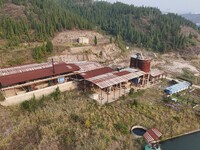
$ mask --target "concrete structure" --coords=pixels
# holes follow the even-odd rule
[[[162,79],[166,78],[166,73],[163,71],[161,71],[157,69],[151,69],[150,74],[150,82],[153,84],[158,82]]]
[[[89,38],[85,37],[79,37],[78,40],[79,43],[82,44],[89,44]]]
[[[145,150],[161,150],[159,143],[160,139],[160,138],[162,135],[162,134],[157,128],[153,128],[148,130],[147,131],[143,136],[147,144],[145,147]]]
[[[69,82],[68,82],[52,86],[44,88],[39,89],[34,91],[28,92],[18,93],[17,95],[8,97],[5,98],[5,101],[1,102],[0,104],[4,106],[8,106],[15,105],[19,104],[24,101],[29,100],[35,96],[36,99],[38,99],[42,97],[42,96],[46,96],[54,92],[56,90],[57,86],[61,92],[63,92],[75,89],[77,88],[77,83],[72,81],[71,81]]]

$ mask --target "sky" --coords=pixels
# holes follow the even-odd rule
[[[118,1],[129,4],[132,4],[136,6],[149,6],[159,8],[161,11],[166,12],[171,12],[180,14],[187,13],[196,13],[200,14],[200,0],[117,0]],[[105,0],[105,1],[112,2],[116,2],[116,0]]]

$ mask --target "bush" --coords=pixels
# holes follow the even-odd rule
[[[98,128],[103,129],[105,128],[103,123],[99,123],[101,124],[98,124]]]
[[[84,119],[81,117],[75,114],[71,114],[70,117],[74,122],[81,122],[79,123],[84,124]]]
[[[179,124],[180,122],[180,117],[176,116],[173,116],[173,119],[177,121]]]
[[[22,102],[20,106],[22,110],[30,112],[35,112],[38,108],[43,107],[44,103],[44,98],[45,100],[44,95],[40,100],[36,100],[35,96],[30,100]]]
[[[55,93],[54,91],[51,95],[55,101],[59,100],[61,95],[61,92],[58,86],[55,91]]]
[[[134,89],[132,87],[129,92],[129,96],[132,96],[134,93]]]
[[[131,106],[133,106],[137,107],[138,105],[138,101],[135,99],[133,99],[131,103]]]
[[[133,95],[138,96],[143,96],[145,91],[146,90],[139,90]]]
[[[51,41],[47,41],[46,47],[46,51],[50,53],[54,52],[53,51],[53,45]]]
[[[171,101],[171,98],[169,97],[163,97],[163,102],[167,103]]]
[[[91,122],[87,119],[85,122],[85,126],[86,128],[90,128],[91,126]]]
[[[127,125],[120,123],[116,123],[118,124],[114,124],[115,129],[119,131],[123,134],[128,134],[129,133],[129,129],[128,129]]]

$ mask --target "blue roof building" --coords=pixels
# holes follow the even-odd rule
[[[179,83],[166,88],[167,89],[164,89],[165,92],[170,95],[174,94],[187,89],[191,86],[191,83],[187,82],[188,81],[184,81]]]

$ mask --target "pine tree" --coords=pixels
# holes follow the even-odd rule
[[[97,45],[98,41],[97,42],[97,37],[95,35],[94,40],[95,47]]]
[[[48,40],[46,46],[46,51],[50,53],[53,51],[53,46],[52,42]]]

